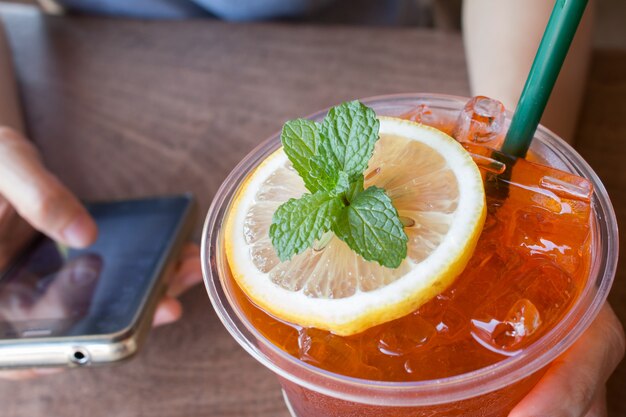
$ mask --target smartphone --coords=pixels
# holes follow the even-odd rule
[[[98,225],[99,234],[96,242],[88,248],[79,250],[66,248],[42,235],[37,237],[0,276],[0,368],[19,368],[98,365],[123,360],[137,352],[151,326],[154,310],[165,289],[164,278],[192,229],[194,202],[191,195],[180,196],[85,204]]]

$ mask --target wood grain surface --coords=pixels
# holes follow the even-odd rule
[[[0,6],[11,39],[30,137],[37,143],[48,166],[81,197],[89,199],[130,197],[186,191],[194,191],[200,202],[201,221],[220,183],[239,160],[264,138],[277,131],[284,121],[348,99],[381,94],[417,91],[467,95],[469,91],[462,45],[459,35],[416,30],[275,24],[234,25],[212,21],[163,22],[122,21],[99,18],[44,18],[28,8]],[[185,314],[181,322],[153,331],[143,351],[132,361],[113,367],[72,371],[27,382],[0,382],[0,415],[10,417],[59,416],[63,417],[138,416],[163,417],[288,417],[273,375],[254,361],[232,340],[214,314],[204,289],[199,287],[184,296]],[[601,51],[595,55],[587,101],[578,136],[580,151],[605,181],[622,225],[626,219],[626,173],[622,161],[626,160],[626,55]],[[626,366],[622,366],[610,383],[611,417],[626,416],[626,398],[619,393],[626,381]],[[624,321],[626,317],[626,272],[622,261],[611,298]]]

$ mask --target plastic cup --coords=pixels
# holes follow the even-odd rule
[[[592,210],[593,215],[590,276],[579,297],[557,325],[520,353],[489,366],[468,373],[440,379],[415,382],[390,382],[366,380],[348,377],[320,369],[294,358],[275,346],[256,330],[243,314],[233,294],[230,280],[225,279],[228,269],[224,251],[222,224],[233,194],[245,176],[280,145],[279,134],[274,135],[259,145],[229,175],[215,196],[205,222],[202,241],[202,263],[205,282],[210,299],[219,317],[236,341],[251,355],[279,376],[287,406],[294,417],[332,417],[345,416],[374,417],[462,416],[503,417],[527,394],[543,374],[545,367],[572,345],[596,317],[609,292],[616,268],[618,253],[617,223],[607,192],[596,174],[575,150],[549,130],[539,126],[531,147],[531,155],[535,161],[587,178],[593,183]],[[424,103],[431,110],[426,124],[452,126],[469,98],[431,94],[402,94],[369,98],[360,101],[373,108],[380,115],[398,116],[414,110]],[[320,120],[326,115],[327,109],[309,116],[314,120]],[[508,113],[505,127],[511,119]]]

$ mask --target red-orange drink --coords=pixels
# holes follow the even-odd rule
[[[596,309],[606,295],[590,284],[589,276],[596,276],[600,271],[610,284],[612,260],[602,258],[597,250],[602,244],[602,232],[598,233],[597,211],[602,205],[599,201],[594,210],[588,199],[592,188],[587,181],[519,161],[512,170],[495,180],[494,173],[501,170],[498,159],[512,165],[505,157],[495,158],[487,149],[468,145],[480,165],[486,168],[488,216],[475,253],[465,270],[448,289],[410,315],[372,328],[354,336],[342,337],[316,329],[305,329],[278,320],[254,306],[230,279],[226,265],[218,273],[237,318],[255,338],[242,345],[280,375],[294,412],[298,417],[355,416],[454,416],[459,415],[504,416],[530,390],[542,373],[541,368],[574,340],[595,313],[589,311],[591,306]],[[385,100],[387,114],[402,115],[412,106],[420,110],[421,121],[450,132],[462,101],[437,97],[412,97]],[[233,331],[232,320],[215,291],[214,281],[209,281],[209,292],[227,326],[240,342],[243,331]],[[546,157],[561,168],[568,168],[568,160],[556,151]],[[218,264],[225,262],[216,245],[208,255]],[[369,384],[332,374],[375,381]],[[312,367],[323,369],[331,373],[318,372]],[[380,381],[403,382],[389,385]],[[299,360],[289,359],[282,351]],[[541,161],[541,148],[536,153]],[[607,223],[607,231],[615,228]],[[559,157],[566,160],[559,166]]]

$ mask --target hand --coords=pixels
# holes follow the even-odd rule
[[[28,224],[49,236],[54,240],[72,247],[86,247],[96,239],[97,231],[95,223],[86,210],[78,200],[61,182],[44,167],[37,151],[33,145],[14,130],[0,127],[0,270],[4,267],[8,261],[34,233]]]
[[[605,394],[606,390],[606,381],[624,356],[625,344],[624,329],[608,303],[603,306],[598,316],[591,325],[573,345],[550,365],[546,373],[539,382],[508,416],[511,417],[535,417],[539,416],[560,417],[603,417],[607,415]]]
[[[153,321],[153,326],[164,325],[178,320],[182,313],[182,306],[176,298],[202,280],[199,254],[200,250],[196,244],[188,243],[183,249],[173,271],[166,279],[169,285],[167,293],[158,304]],[[54,282],[59,282],[58,288],[52,288],[45,293],[45,297],[61,300],[68,292],[73,291],[78,298],[84,298],[85,293],[92,291],[96,283],[101,265],[100,260],[89,257],[84,257],[78,262],[65,268]],[[64,368],[36,368],[32,369],[0,371],[0,379],[22,380],[62,372]],[[27,305],[26,308],[13,309],[11,313],[13,316],[17,315],[39,314],[36,305]],[[76,272],[83,274],[87,272],[87,277],[78,288],[71,281],[75,280]],[[59,307],[48,313],[54,315],[56,311],[65,311],[68,307],[60,301],[54,304]],[[0,306],[6,301],[0,293]],[[76,302],[76,297],[72,297],[72,302]],[[16,303],[7,303],[9,306]]]
[[[166,294],[157,307],[153,321],[153,326],[158,326],[171,323],[179,319],[182,314],[182,306],[180,302],[177,298],[189,289],[202,281],[202,275],[200,259],[200,249],[197,244],[189,243],[184,247],[172,273],[165,279],[168,283],[168,289]]]
[[[96,239],[97,231],[95,223],[86,210],[78,200],[56,177],[46,170],[35,147],[16,131],[0,127],[0,271],[4,269],[9,262],[34,235],[34,227],[57,241],[73,247],[86,247]],[[167,294],[160,302],[156,310],[153,322],[155,326],[170,323],[180,318],[182,311],[181,304],[176,298],[186,290],[202,280],[198,246],[189,243],[183,250],[179,260],[167,280],[169,287]],[[35,369],[33,370],[7,371],[0,372],[0,378],[21,379],[60,371],[56,369]]]

